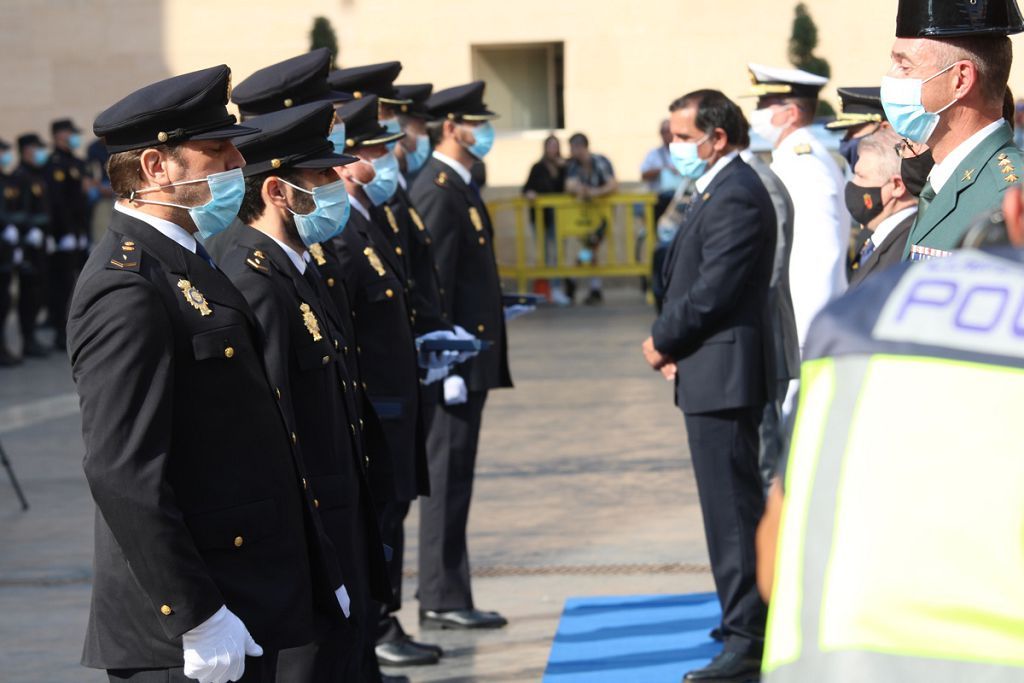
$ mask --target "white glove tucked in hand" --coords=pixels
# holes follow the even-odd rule
[[[223,683],[240,680],[245,672],[245,656],[263,656],[263,650],[252,638],[242,621],[223,605],[213,616],[183,635],[184,675],[203,683]]]
[[[439,368],[432,368],[427,370],[425,378],[422,383],[425,385],[430,385],[448,376],[450,370],[448,366],[444,366]]]
[[[10,245],[17,245],[19,237],[19,232],[16,226],[12,224],[8,224],[0,234],[0,238],[1,238]]]
[[[478,339],[459,325],[454,325],[455,338],[462,340],[474,340]],[[466,351],[460,353],[456,361],[456,364],[460,364],[473,357],[478,355],[479,351]]]
[[[27,232],[24,240],[27,245],[37,249],[42,248],[45,238],[43,231],[37,227],[32,227]]]
[[[454,405],[463,404],[468,401],[468,390],[464,380],[461,376],[453,375],[445,379],[443,387],[444,393],[444,400],[446,405]]]
[[[515,304],[504,308],[504,318],[506,322],[535,311],[537,307],[530,305]]]
[[[350,597],[343,583],[335,592],[339,604],[346,618],[349,618],[351,614],[351,602]]]

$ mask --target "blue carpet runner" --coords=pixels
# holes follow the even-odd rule
[[[678,683],[687,671],[704,665],[720,651],[721,645],[710,639],[709,631],[720,623],[720,610],[714,592],[701,594],[570,598],[566,603],[543,679],[544,683]]]

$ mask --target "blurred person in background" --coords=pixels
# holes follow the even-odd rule
[[[528,178],[522,189],[522,194],[531,203],[543,194],[560,194],[565,192],[566,176],[566,163],[561,154],[560,140],[553,134],[544,139],[542,157],[531,168]],[[549,267],[557,266],[557,248],[555,226],[555,209],[546,207],[542,212],[543,228],[543,238],[538,238],[535,213],[531,208],[529,215],[535,238],[544,240],[545,265]],[[561,279],[552,278],[549,285],[550,291],[550,300],[559,305],[564,306],[573,303],[561,288]]]
[[[646,183],[649,190],[657,195],[657,200],[654,212],[656,222],[668,207],[677,190],[683,182],[683,178],[673,164],[669,151],[669,145],[672,139],[668,118],[661,122],[659,129],[661,144],[648,152],[641,165],[641,178]]]
[[[50,155],[40,137],[33,132],[18,137],[19,165],[10,178],[17,189],[12,209],[17,215],[16,223],[19,227],[21,256],[19,265],[18,306],[22,340],[22,357],[46,357],[50,350],[36,337],[37,319],[46,299],[47,253],[53,250],[53,240],[50,234],[51,210],[46,177],[44,169]]]
[[[612,194],[619,188],[612,164],[605,156],[590,152],[588,138],[582,133],[577,133],[569,138],[570,156],[566,171],[566,191],[584,202]],[[595,230],[583,240],[583,247],[580,251],[578,261],[582,264],[597,264],[597,250],[600,246],[607,231],[607,222],[602,220]],[[597,304],[603,301],[601,278],[593,277],[590,281],[590,290],[584,302],[589,305]],[[571,300],[575,297],[575,281],[566,279],[566,294]]]

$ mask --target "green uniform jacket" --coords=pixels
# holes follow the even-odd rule
[[[911,259],[912,246],[949,252],[955,249],[975,218],[984,212],[1001,207],[1003,191],[1019,183],[1024,175],[1024,162],[1021,151],[1014,146],[1012,129],[1005,123],[982,141],[960,164],[926,210],[919,212],[917,220],[911,231],[903,256],[904,260]]]

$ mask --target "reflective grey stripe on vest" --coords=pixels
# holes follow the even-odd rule
[[[827,421],[808,508],[803,563],[803,592],[800,617],[802,640],[799,658],[763,676],[764,683],[1019,683],[1024,679],[1023,668],[857,651],[822,652],[818,647],[826,568],[831,553],[837,508],[837,493],[855,408],[860,396],[870,359],[866,354],[834,358],[834,397]]]

